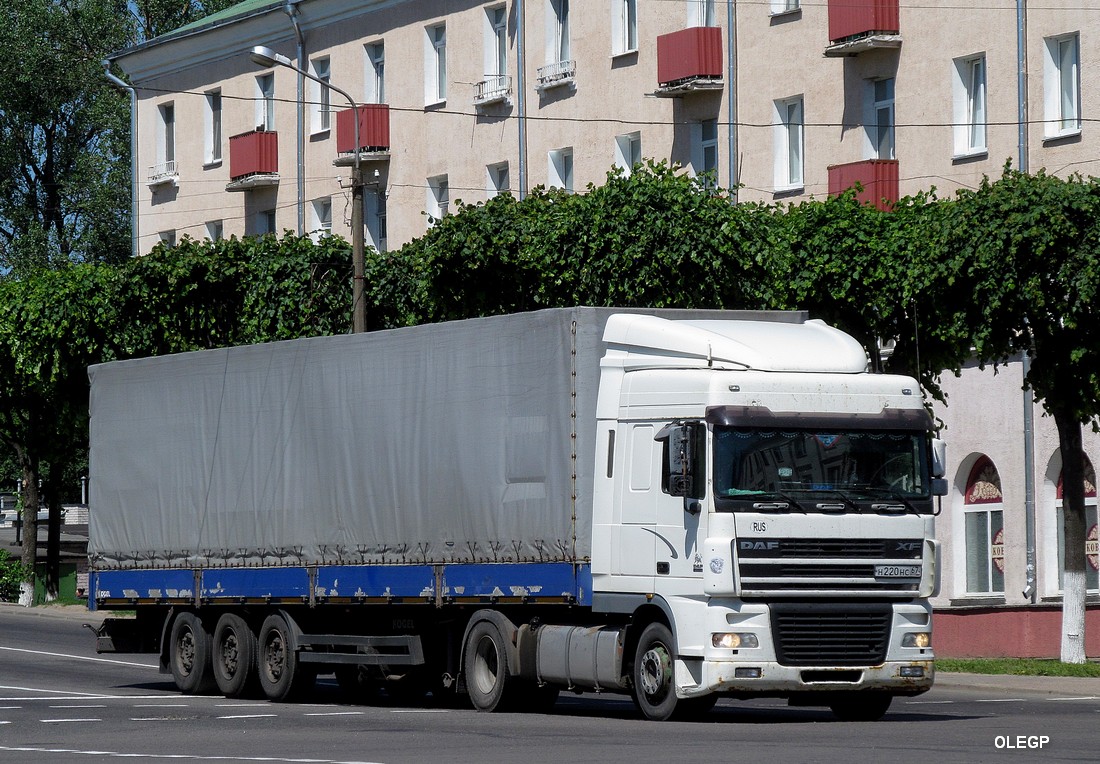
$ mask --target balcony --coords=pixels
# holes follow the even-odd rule
[[[339,155],[332,163],[337,166],[345,166],[354,165],[357,153],[360,162],[367,161],[376,161],[388,159],[390,148],[390,114],[388,104],[363,104],[355,110],[345,109],[337,113],[337,151]],[[359,147],[355,146],[355,126],[356,113],[358,117]]]
[[[246,191],[251,189],[279,185],[278,164],[278,132],[257,130],[229,137],[229,170],[231,181],[226,187],[226,191]]]
[[[829,166],[829,194],[836,196],[858,184],[863,188],[855,196],[859,202],[872,204],[881,210],[888,211],[899,198],[899,164],[897,160],[872,159],[852,163]]]
[[[658,87],[654,95],[661,97],[680,97],[690,92],[722,89],[723,60],[721,31],[720,27],[693,27],[657,37],[657,61]]]
[[[507,75],[486,75],[485,79],[476,84],[474,100],[474,105],[479,107],[509,101],[512,95],[512,84],[511,77]]]
[[[176,186],[178,182],[178,177],[177,164],[175,160],[171,160],[151,166],[148,179],[147,184],[150,189],[155,189],[161,186],[168,185]]]
[[[554,63],[541,67],[537,70],[538,90],[542,91],[561,86],[571,85],[575,82],[576,63],[573,59]]]
[[[886,48],[897,48],[901,46],[898,0],[828,0],[829,20],[829,43],[824,54],[829,57],[853,56],[870,50]]]

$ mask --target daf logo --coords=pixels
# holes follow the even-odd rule
[[[903,542],[896,542],[896,551],[902,551],[909,552],[917,550],[921,545],[921,541],[907,541]]]
[[[774,550],[780,548],[780,542],[776,541],[754,541],[744,540],[739,542],[739,549],[743,551]]]

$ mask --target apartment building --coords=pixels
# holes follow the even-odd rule
[[[999,175],[1004,165],[1059,174],[1100,172],[1100,145],[1085,107],[1100,98],[1098,69],[1081,65],[1100,58],[1100,12],[1073,0],[968,0],[754,0],[249,0],[113,57],[136,90],[136,251],[145,253],[158,241],[278,232],[350,234],[351,170],[357,158],[365,180],[364,217],[367,244],[386,250],[421,235],[458,200],[477,203],[504,191],[521,197],[540,184],[581,192],[615,165],[628,169],[641,158],[665,159],[734,191],[739,201],[789,202],[823,197],[860,183],[864,200],[879,204],[934,187],[941,197]],[[996,376],[973,369],[946,383],[952,406],[936,410],[947,426],[953,490],[937,523],[944,550],[937,643],[949,653],[1057,654],[1060,598],[1060,456],[1052,422],[1024,404],[1018,363]],[[1089,489],[1089,596],[1100,601],[1095,488]],[[248,52],[266,45],[311,77],[286,66],[257,66]],[[1100,612],[1090,611],[1089,655],[1100,655]],[[1085,435],[1091,463],[1100,459],[1100,439]]]

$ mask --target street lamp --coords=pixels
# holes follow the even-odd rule
[[[250,61],[262,67],[283,66],[343,96],[350,104],[353,112],[354,136],[354,151],[352,175],[352,212],[351,216],[353,271],[353,306],[352,333],[366,332],[365,292],[364,285],[365,276],[363,201],[363,181],[360,164],[360,131],[358,105],[347,92],[311,74],[295,65],[290,59],[266,46],[258,46],[252,48],[249,54]]]

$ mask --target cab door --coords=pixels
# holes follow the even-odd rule
[[[705,519],[704,504],[706,481],[706,428],[702,422],[671,423],[660,431],[658,444],[660,448],[658,467],[661,482],[655,495],[656,522],[654,530],[655,540],[655,572],[658,578],[702,578],[702,560],[699,548],[699,539],[705,537]],[[675,457],[670,459],[670,451],[677,452]]]
[[[619,423],[619,441],[625,445],[616,461],[616,496],[614,517],[616,521],[613,534],[617,539],[614,543],[613,572],[622,576],[637,577],[637,587],[626,587],[650,591],[655,569],[654,555],[657,502],[660,491],[660,446],[654,439],[658,428],[652,423],[628,423]]]

